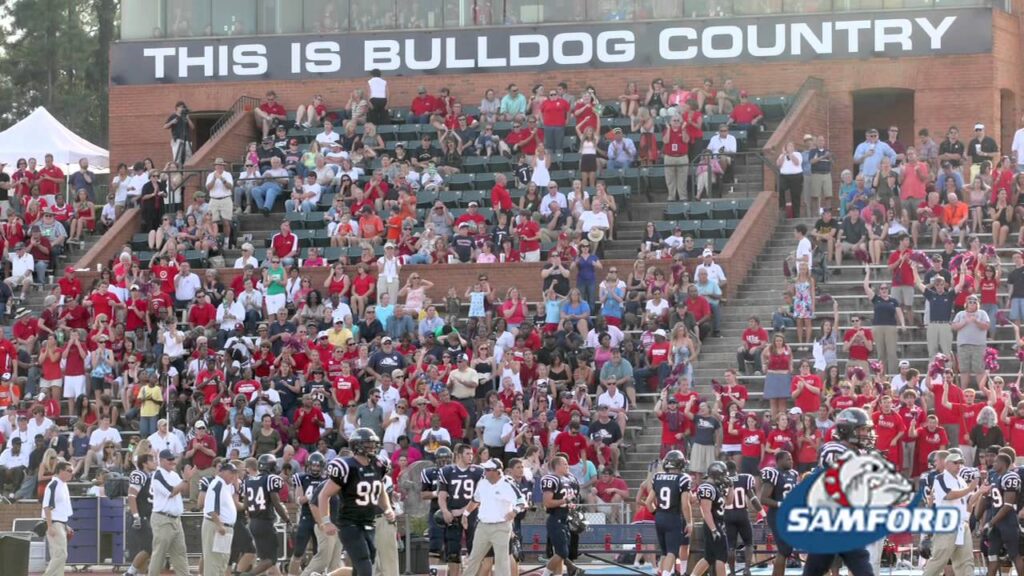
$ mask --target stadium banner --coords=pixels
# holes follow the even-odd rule
[[[990,53],[993,45],[992,8],[958,9],[812,14],[744,18],[502,27],[435,31],[399,31],[318,35],[263,36],[120,42],[111,47],[111,84],[122,85],[361,78],[377,68],[386,76],[615,68],[654,67],[807,60],[889,58]]]

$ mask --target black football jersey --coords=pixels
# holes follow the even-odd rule
[[[199,486],[199,492],[207,492],[209,488],[210,484],[212,480],[212,477],[204,477],[200,479]]]
[[[147,518],[151,516],[153,503],[151,488],[152,475],[141,470],[133,470],[129,476],[129,492],[136,494],[136,502],[138,513],[140,517]]]
[[[579,484],[573,476],[561,477],[549,474],[542,477],[541,482],[541,488],[542,492],[551,492],[555,500],[566,500],[567,502],[576,502],[580,492]],[[565,503],[561,506],[548,509],[548,513],[566,513],[568,510]]]
[[[792,469],[785,471],[770,467],[761,470],[761,477],[762,483],[772,486],[772,492],[771,496],[774,501],[781,502],[796,485],[799,481],[799,473]],[[768,513],[773,514],[777,512],[777,508],[769,507]]]
[[[441,471],[439,477],[439,490],[445,491],[448,495],[447,506],[449,511],[465,508],[471,502],[477,486],[483,477],[483,470],[480,466],[472,465],[464,470],[453,464],[444,467]]]
[[[996,479],[992,484],[992,488],[988,495],[987,499],[989,504],[986,514],[986,519],[991,519],[1006,502],[1006,496],[1011,493],[1018,494],[1021,487],[1021,479],[1016,472],[1009,471],[999,476],[997,475]],[[1016,525],[1015,513],[1011,513],[1004,516],[1002,523],[1007,524]]]
[[[315,478],[308,474],[299,474],[292,477],[293,490],[306,496],[307,500],[307,504],[302,504],[300,510],[300,521],[305,520],[312,520],[312,514],[309,508],[309,504],[312,486],[319,482],[320,478]]]
[[[732,485],[729,497],[727,498],[725,507],[727,511],[732,511],[737,510],[745,513],[749,500],[754,493],[755,485],[755,481],[752,475],[743,473],[730,477]]]
[[[711,502],[711,509],[712,515],[717,527],[721,527],[724,522],[726,493],[716,485],[710,482],[704,482],[697,487],[696,497],[701,501],[707,500]]]
[[[264,474],[247,479],[244,484],[247,511],[250,519],[257,519],[271,521],[276,521],[277,512],[273,504],[271,494],[279,494],[284,485],[282,478],[275,474]]]
[[[354,457],[338,457],[329,463],[327,470],[328,478],[340,487],[340,506],[335,524],[342,525],[373,526],[379,501],[384,490],[383,471],[375,459],[371,460],[367,465],[363,465]]]
[[[839,442],[831,441],[823,445],[820,449],[818,466],[823,468],[833,465],[842,456],[851,449]]]
[[[436,492],[439,488],[439,482],[441,467],[425,468],[421,473],[421,491],[425,491]],[[430,509],[431,513],[435,512],[440,508],[436,496],[430,501]]]
[[[683,496],[692,489],[692,481],[689,475],[683,473],[664,472],[655,474],[652,480],[652,488],[655,498],[656,512],[666,512],[676,515],[682,514]]]
[[[324,487],[328,485],[328,480],[323,480],[315,479],[307,490],[307,494],[313,504],[318,505],[320,494]],[[338,518],[340,503],[340,499],[337,494],[330,499],[330,509],[327,513],[327,517],[333,521]],[[321,515],[324,516],[324,511],[321,511]]]

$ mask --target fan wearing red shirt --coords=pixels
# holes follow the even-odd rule
[[[216,319],[217,314],[216,309],[209,301],[202,292],[196,294],[196,301],[189,310],[188,317],[189,324],[193,327],[197,327],[210,328],[213,323]]]
[[[1004,416],[1003,420],[1008,426],[1008,433],[1006,437],[1007,444],[1015,450],[1022,450],[1018,453],[1024,454],[1024,404],[1018,404],[1016,410],[1010,415]]]
[[[579,423],[574,422],[569,425],[568,430],[560,432],[555,439],[555,447],[566,455],[569,465],[572,466],[579,464],[582,456],[587,449],[588,441],[580,432],[580,427]]]
[[[256,380],[252,378],[240,380],[234,384],[234,392],[236,395],[241,394],[249,401],[253,401],[253,396],[258,392],[262,390],[260,383]]]
[[[519,251],[521,254],[524,262],[539,262],[541,245],[540,238],[540,227],[538,223],[532,219],[527,211],[524,211],[523,222],[516,228],[515,232],[519,239]]]
[[[902,440],[906,433],[906,428],[902,417],[893,410],[892,397],[887,395],[881,397],[878,411],[874,412],[872,416],[877,436],[876,445],[877,449],[882,452],[889,461],[893,463],[898,471],[903,468],[902,445]]]
[[[428,124],[430,115],[439,109],[441,105],[436,98],[428,93],[425,87],[420,86],[416,97],[414,97],[410,105],[410,119],[411,123],[420,124]]]
[[[167,294],[173,294],[175,290],[174,282],[179,270],[176,263],[170,263],[162,257],[157,259],[156,264],[150,267],[150,271],[155,279],[159,280],[161,291]]]
[[[302,401],[302,405],[295,413],[294,420],[297,431],[297,439],[309,450],[315,450],[316,445],[320,438],[320,430],[325,422],[324,416],[320,408],[313,405],[313,398],[309,395],[304,395]]]
[[[570,108],[568,101],[557,96],[556,92],[551,92],[556,96],[550,96],[541,103],[540,110],[544,131],[545,140],[549,148],[556,153],[563,152],[564,133]]]
[[[756,104],[749,102],[747,91],[740,91],[740,103],[736,104],[730,114],[728,122],[729,125],[734,125],[740,128],[748,129],[755,124],[759,124],[764,115],[762,109]]]
[[[108,283],[102,280],[98,287],[87,299],[87,306],[91,305],[93,318],[97,318],[102,314],[109,320],[114,318],[114,309],[123,305],[117,297],[108,290]]]
[[[912,308],[916,281],[914,273],[914,263],[909,259],[912,252],[910,236],[904,235],[900,238],[898,248],[891,253],[887,264],[892,276],[892,294],[900,303],[906,317],[907,324],[913,324]]]
[[[803,360],[800,364],[799,373],[792,377],[791,388],[795,406],[801,409],[803,414],[817,414],[822,404],[822,392],[823,386],[820,376],[811,373],[811,368],[809,360]]]
[[[937,419],[938,424],[945,429],[949,442],[957,442],[951,446],[959,446],[961,422],[961,413],[956,406],[966,404],[962,389],[954,383],[952,370],[944,371],[943,382],[931,384],[931,392],[934,397],[934,415]],[[944,397],[949,402],[943,402]]]
[[[555,413],[555,417],[557,425],[560,430],[565,430],[569,424],[573,413],[579,413],[582,418],[583,413],[573,397],[568,392],[564,392],[562,398],[562,404]]]
[[[204,474],[194,474],[190,484],[194,482],[196,486],[189,492],[198,495],[198,483],[202,476],[212,476],[212,466],[217,454],[217,441],[207,430],[205,422],[201,420],[194,424],[195,435],[188,444],[184,457],[190,458],[194,467],[200,472],[211,470]]]
[[[19,313],[19,317],[12,327],[12,335],[19,348],[25,349],[30,351],[35,349],[35,345],[40,333],[39,322],[39,318],[31,315],[31,311],[25,310]]]
[[[0,336],[0,374],[9,373],[13,375],[17,375],[17,371],[11,360],[17,358],[17,350],[11,340],[4,337]]]
[[[796,448],[796,440],[793,433],[790,428],[790,423],[788,414],[784,413],[779,413],[776,419],[776,426],[770,429],[767,433],[765,439],[765,465],[769,465],[774,459],[776,454],[780,451],[794,452]]]
[[[531,117],[527,121],[527,126],[520,129],[514,129],[506,138],[506,142],[512,150],[514,154],[522,153],[529,159],[534,156],[539,145],[543,145],[544,139],[544,132],[537,127],[537,122],[535,118]]]
[[[280,258],[285,266],[290,266],[298,253],[298,237],[291,232],[290,223],[286,220],[281,223],[279,233],[274,234],[271,241],[271,247],[273,254]]]
[[[762,372],[761,359],[761,351],[768,342],[769,337],[767,332],[761,325],[758,317],[749,317],[748,324],[741,337],[742,345],[737,351],[737,364],[743,372],[748,374],[746,365],[748,361],[753,364],[755,371]]]
[[[766,436],[756,414],[750,413],[746,415],[746,421],[744,426],[741,430],[741,472],[749,474],[757,474],[764,456],[764,449]]]
[[[509,213],[513,208],[513,202],[509,191],[507,188],[507,175],[500,173],[495,176],[496,183],[491,190],[491,206],[493,210]]]
[[[449,432],[453,442],[456,442],[465,436],[465,427],[470,414],[460,402],[452,400],[448,389],[442,389],[440,395],[440,401],[436,407],[435,412],[439,417],[441,421],[441,426]]]
[[[900,395],[900,404],[896,410],[904,422],[904,426],[907,431],[903,438],[903,470],[909,470],[913,469],[914,455],[914,449],[916,445],[916,437],[912,437],[912,433],[925,424],[926,420],[926,410],[917,404],[917,393],[912,389],[904,389]]]
[[[862,396],[853,394],[853,389],[850,383],[844,381],[839,387],[839,393],[831,398],[829,404],[833,411],[837,413],[848,408],[855,407],[861,407],[864,403],[864,399]]]
[[[133,285],[129,293],[129,298],[126,304],[125,330],[128,332],[133,332],[138,329],[143,328],[149,329],[149,302],[140,296],[140,292],[137,285]]]
[[[593,95],[588,91],[576,102],[573,108],[573,115],[576,119],[576,129],[577,135],[580,139],[589,127],[593,129],[595,134],[598,134],[600,130],[600,123],[596,108],[596,104],[593,101]]]
[[[360,385],[358,379],[351,374],[350,364],[344,361],[341,365],[341,373],[336,377],[332,379],[335,401],[339,407],[346,407],[358,403],[360,395]]]
[[[735,369],[729,368],[724,372],[725,385],[715,391],[716,398],[721,405],[721,410],[727,414],[732,404],[737,404],[741,410],[745,408],[746,403],[749,397],[749,393],[746,387],[738,382],[738,373]]]
[[[60,293],[65,299],[65,303],[76,298],[83,293],[81,281],[75,276],[75,268],[71,266],[67,266],[64,270],[64,276],[58,279],[58,285],[60,289]]]
[[[254,118],[257,128],[261,130],[263,139],[269,137],[273,129],[287,118],[287,112],[282,104],[277,101],[277,96],[275,92],[271,90],[265,94],[265,100],[254,112]]]
[[[54,158],[52,154],[46,154],[44,158],[44,166],[38,171],[38,177],[39,195],[42,197],[52,197],[57,195],[60,190],[60,186],[65,180],[65,175],[61,169],[53,163]]]
[[[872,331],[868,328],[862,327],[861,318],[856,315],[852,315],[850,320],[853,327],[846,330],[844,334],[844,346],[847,350],[849,362],[847,366],[859,366],[865,369],[868,369],[868,361],[874,346],[873,335]]]
[[[945,430],[939,426],[938,418],[933,414],[927,416],[925,426],[918,428],[915,433],[916,438],[914,462],[912,477],[918,477],[928,469],[928,455],[936,450],[945,449],[948,445],[949,441]]]

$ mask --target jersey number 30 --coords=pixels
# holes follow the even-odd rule
[[[376,480],[372,482],[361,481],[357,484],[356,489],[357,498],[355,502],[357,506],[362,506],[377,505],[381,494],[383,490],[383,486],[382,482]]]

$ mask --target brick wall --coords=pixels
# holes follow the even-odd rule
[[[743,284],[746,276],[766,245],[771,239],[779,219],[777,199],[775,191],[766,191],[760,193],[731,236],[720,257],[720,264],[724,270],[728,279],[727,297],[732,298]]]
[[[820,135],[828,133],[828,98],[823,89],[823,83],[819,79],[809,78],[799,93],[797,100],[793,103],[785,118],[762,148],[767,163],[763,168],[765,190],[775,191],[777,178],[775,162],[788,142],[792,142],[800,148],[804,134]]]
[[[712,77],[719,85],[726,77],[735,79],[739,87],[757,95],[793,94],[810,75],[823,78],[828,95],[829,142],[839,159],[852,157],[853,91],[881,88],[901,88],[914,90],[914,126],[901,126],[905,134],[926,126],[937,132],[952,124],[965,125],[980,121],[993,127],[991,136],[999,138],[997,116],[1000,87],[1022,93],[1019,26],[1015,16],[996,13],[994,54],[900,59],[866,58],[862,60],[761,63],[554,72],[412,76],[389,78],[392,105],[407,106],[419,85],[426,85],[433,93],[447,85],[460,101],[477,104],[487,88],[495,88],[500,94],[508,83],[517,82],[524,91],[539,83],[549,85],[565,80],[577,94],[584,86],[593,84],[602,100],[615,100],[630,79],[645,85],[656,76],[670,81],[681,79],[688,85],[697,85],[703,77]],[[185,99],[194,111],[225,110],[241,95],[261,97],[266,89],[274,89],[290,111],[321,92],[331,108],[341,108],[353,88],[365,86],[365,79],[328,79],[297,82],[256,82],[197,85],[110,86],[110,149],[112,162],[129,161],[149,155],[162,165],[170,155],[167,131],[160,128],[178,99]],[[955,106],[951,100],[951,78],[955,78]],[[840,162],[838,169],[848,167],[849,162]]]
[[[460,299],[481,273],[485,274],[499,296],[503,298],[507,290],[514,286],[530,301],[542,300],[542,287],[540,274],[543,264],[517,263],[498,265],[458,264],[454,265],[408,266],[401,270],[402,284],[413,271],[435,285],[427,294],[434,302],[442,302],[450,288],[454,287]],[[758,255],[774,230],[778,214],[774,192],[762,192],[741,221],[718,260],[730,280],[727,297],[734,295]],[[137,216],[131,210],[106,236],[74,266],[82,270],[78,275],[84,286],[89,286],[99,275],[95,265],[100,262],[106,265],[137,228]],[[301,274],[311,279],[314,287],[322,290],[329,273],[329,268],[303,268]],[[620,275],[624,280],[633,264],[632,260],[605,260],[604,267],[616,266],[622,271]],[[227,285],[242,272],[233,268],[218,269],[221,282]],[[654,264],[668,272],[673,263],[661,261]],[[691,270],[698,262],[688,262]],[[349,274],[355,273],[350,266]]]
[[[39,503],[20,502],[14,502],[0,507],[0,531],[11,531],[14,519],[31,518],[40,518],[40,507]]]
[[[244,151],[249,143],[258,139],[260,134],[255,125],[251,111],[244,111],[236,114],[218,133],[196,152],[186,165],[186,169],[209,169],[218,157],[223,158],[230,163],[240,159]],[[185,188],[183,200],[186,206],[191,202],[192,193],[198,189],[203,183],[199,182],[197,177],[193,177]]]
[[[134,234],[139,231],[141,223],[141,213],[139,209],[135,208],[126,211],[96,243],[71,266],[83,271],[91,270],[96,278],[96,265],[102,263],[105,267],[124,245],[130,243]],[[84,276],[80,275],[84,286],[88,286]]]

